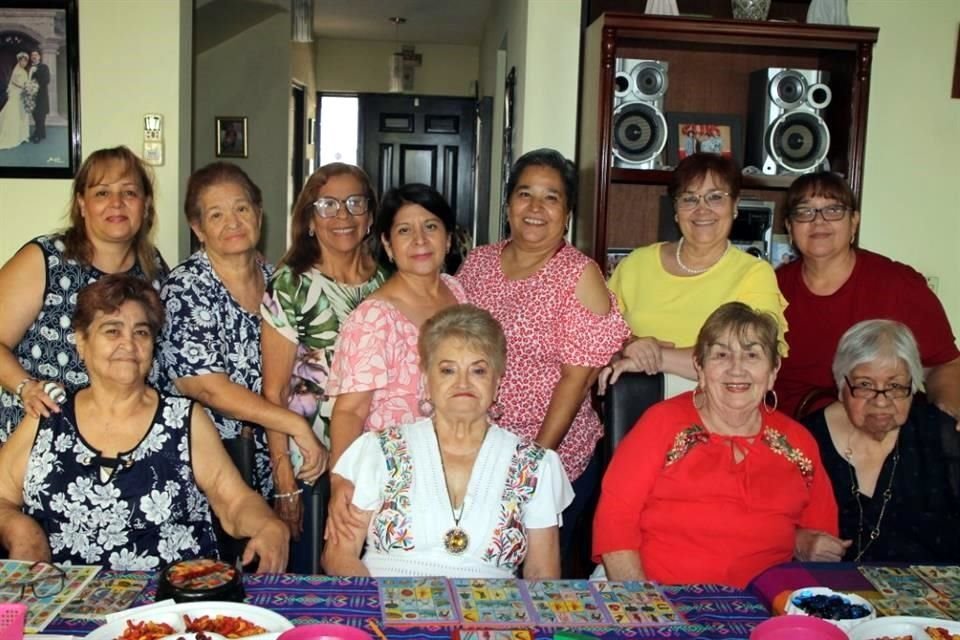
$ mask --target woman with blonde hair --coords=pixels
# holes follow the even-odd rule
[[[148,168],[129,148],[121,146],[93,152],[82,165],[73,182],[68,226],[60,232],[35,238],[25,245],[0,269],[0,307],[5,311],[0,333],[0,443],[26,415],[37,417],[59,412],[58,400],[88,384],[88,376],[77,355],[74,334],[70,324],[79,291],[105,274],[126,273],[148,280],[157,290],[168,268],[150,238],[156,218],[153,178]]]

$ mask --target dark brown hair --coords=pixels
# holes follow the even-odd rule
[[[151,238],[156,216],[153,176],[147,165],[126,146],[95,150],[82,164],[73,181],[69,214],[69,226],[64,232],[65,256],[87,266],[92,265],[94,248],[87,235],[79,200],[87,189],[99,183],[110,169],[119,165],[123,174],[132,173],[140,184],[144,198],[144,215],[142,223],[133,240],[137,262],[150,281],[158,277],[157,252]]]
[[[347,163],[334,162],[322,166],[310,176],[300,193],[292,209],[290,247],[281,260],[281,264],[289,266],[294,273],[299,275],[305,272],[321,260],[321,249],[315,238],[310,236],[310,223],[314,214],[313,203],[319,195],[320,191],[332,177],[350,175],[360,183],[364,194],[369,199],[368,214],[372,220],[377,207],[377,199],[369,178],[361,168]]]
[[[80,291],[72,321],[72,327],[76,332],[86,334],[92,324],[97,313],[111,314],[117,312],[123,304],[130,301],[139,303],[144,310],[152,335],[156,339],[162,329],[164,321],[164,307],[156,290],[147,282],[137,277],[124,274],[107,274]]]
[[[776,317],[771,313],[754,309],[744,303],[733,301],[719,306],[706,320],[699,333],[695,344],[693,357],[698,366],[702,367],[710,347],[715,344],[728,333],[733,333],[741,342],[741,346],[745,346],[752,334],[761,346],[772,367],[776,367],[780,360],[778,349],[779,326]]]
[[[841,175],[830,172],[817,172],[803,175],[794,180],[787,192],[785,199],[785,208],[787,215],[791,215],[797,207],[806,199],[814,197],[830,198],[835,200],[853,211],[859,210],[856,198],[845,179]]]
[[[256,207],[258,213],[262,213],[262,193],[260,189],[244,171],[236,165],[228,162],[213,162],[194,172],[190,177],[188,182],[184,205],[184,210],[188,224],[192,225],[200,223],[202,213],[200,205],[200,199],[204,191],[213,186],[224,183],[235,183],[244,189],[250,202]]]
[[[742,180],[740,169],[733,160],[723,155],[702,152],[692,154],[681,160],[671,174],[668,189],[668,194],[672,200],[690,187],[703,181],[707,175],[712,175],[719,186],[727,191],[732,199],[736,200],[740,196]]]

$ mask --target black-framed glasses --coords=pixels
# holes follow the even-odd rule
[[[675,198],[676,208],[681,211],[689,211],[695,209],[702,200],[705,206],[711,209],[720,209],[730,196],[728,192],[717,190],[713,190],[701,195],[690,192],[684,192]]]
[[[855,385],[845,376],[844,379],[852,396],[856,398],[868,400],[873,400],[882,395],[889,400],[898,400],[907,398],[913,394],[912,381],[906,385],[892,384],[888,387],[884,389]]]
[[[9,594],[15,594],[15,601],[21,601],[30,593],[38,599],[48,599],[60,594],[64,588],[67,574],[60,567],[47,562],[39,561],[30,565],[25,576],[17,581],[5,583],[0,589]]]
[[[813,222],[819,214],[825,221],[838,221],[844,218],[850,209],[843,205],[828,205],[828,206],[817,208],[802,206],[796,207],[790,215],[790,217],[794,222],[805,223]]]
[[[342,206],[344,206],[350,215],[359,217],[364,215],[368,212],[369,204],[369,198],[363,195],[352,195],[342,200],[329,196],[323,196],[312,202],[316,215],[322,218],[332,218],[337,217]]]

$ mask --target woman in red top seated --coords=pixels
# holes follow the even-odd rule
[[[763,570],[796,556],[803,560],[839,560],[849,543],[837,539],[838,514],[829,479],[822,467],[815,439],[800,425],[776,410],[765,402],[779,368],[777,319],[741,303],[732,301],[719,307],[704,323],[694,347],[694,362],[698,383],[697,390],[661,402],[648,410],[618,447],[603,480],[602,492],[594,523],[594,559],[602,562],[610,580],[652,580],[665,583],[715,583],[742,587]]]
[[[776,386],[783,412],[799,418],[837,400],[836,388],[831,369],[834,353],[841,336],[851,327],[861,321],[877,318],[892,319],[907,325],[916,337],[926,375],[923,382],[930,400],[955,419],[960,419],[960,354],[943,307],[920,273],[908,266],[885,257],[853,246],[860,219],[856,198],[842,176],[823,172],[804,175],[793,182],[787,193],[785,205],[787,229],[802,258],[777,270],[778,286],[789,304],[785,313],[790,330],[788,336],[790,355],[785,360]]]

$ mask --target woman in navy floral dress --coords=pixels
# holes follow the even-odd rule
[[[260,496],[246,486],[229,459],[209,418],[187,398],[166,396],[147,386],[144,380],[152,365],[154,340],[163,322],[163,308],[156,292],[140,279],[120,274],[106,276],[80,293],[73,322],[79,357],[86,365],[91,385],[67,397],[60,412],[44,418],[26,417],[0,452],[0,542],[14,559],[108,565],[113,570],[150,570],[180,559],[217,555],[210,508],[233,537],[251,537],[242,557],[245,563],[259,555],[259,571],[280,572],[286,564],[288,531]]]
[[[261,397],[260,304],[273,269],[257,252],[262,218],[262,198],[260,190],[240,168],[228,163],[214,163],[194,172],[189,181],[185,205],[187,220],[203,247],[171,272],[161,291],[168,319],[163,332],[158,356],[160,383],[167,392],[185,395],[206,404],[223,440],[251,436],[255,442],[253,486],[268,498],[272,493],[271,465],[264,429],[271,429],[294,437],[307,459],[300,477],[313,481],[325,468],[326,452],[304,418]]]
[[[4,442],[26,414],[36,417],[60,411],[54,396],[84,388],[88,382],[86,371],[77,356],[71,323],[78,292],[105,274],[126,273],[151,281],[157,289],[167,271],[166,264],[151,242],[151,233],[156,217],[152,177],[146,165],[125,146],[95,151],[85,161],[74,179],[68,227],[61,232],[36,238],[27,244],[0,269],[0,307],[3,311],[0,333],[0,442]]]

